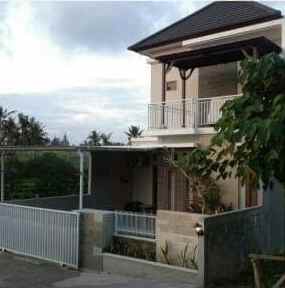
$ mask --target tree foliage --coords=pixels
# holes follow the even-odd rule
[[[101,141],[102,145],[112,145],[111,139],[112,133],[106,133],[108,134],[104,133],[101,133]]]
[[[233,167],[236,167],[236,176],[240,177],[244,180],[248,178],[256,178],[256,184],[261,179],[264,184],[269,185],[271,177],[276,177],[281,183],[285,184],[285,61],[283,57],[275,54],[270,54],[259,59],[255,58],[248,58],[241,63],[240,81],[242,86],[242,90],[243,96],[228,102],[222,107],[222,116],[215,126],[217,133],[213,139],[212,147],[216,149],[212,156],[216,160],[214,169],[224,178],[231,176]]]
[[[211,175],[213,162],[210,156],[211,151],[212,150],[208,149],[197,148],[189,153],[176,153],[175,157],[172,155],[166,155],[171,167],[172,166],[185,176],[188,181],[189,185],[189,199],[191,198],[190,194],[196,199],[190,203],[189,209],[194,212],[200,212],[209,214],[214,213],[225,210],[227,208],[221,203],[220,194],[220,190],[214,179]]]
[[[6,161],[5,189],[6,193],[5,197],[8,199],[19,199],[32,198],[36,196],[42,197],[75,194],[77,194],[79,190],[79,179],[78,158],[73,159],[70,154],[67,155],[63,152],[53,152],[25,154],[21,154],[19,155],[11,155]],[[84,173],[85,177],[88,173]],[[86,186],[87,181],[84,181]]]
[[[51,139],[49,145],[52,146],[70,146],[70,142],[67,135],[68,134],[64,134],[62,138],[58,137],[56,137],[56,136]]]
[[[127,135],[129,143],[131,140],[131,138],[137,138],[141,136],[143,131],[139,126],[131,125],[125,133]]]
[[[84,144],[87,145],[97,146],[108,145],[112,145],[115,144],[111,141],[112,133],[100,133],[100,132],[96,130],[92,130],[88,136]]]
[[[48,144],[49,140],[45,129],[43,125],[33,117],[30,117],[21,113],[16,115],[16,111],[9,111],[0,106],[0,145],[9,145],[13,146],[18,145],[43,145]]]

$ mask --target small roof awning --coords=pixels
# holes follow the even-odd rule
[[[175,144],[155,144],[133,145],[109,146],[0,146],[0,153],[5,152],[58,152],[63,151],[67,152],[88,151],[93,152],[99,151],[130,152],[145,152],[164,149],[171,148],[194,148],[198,146],[194,143],[179,143]]]
[[[133,152],[145,152],[164,149],[179,149],[194,148],[198,146],[194,143],[172,143],[170,144],[153,144],[137,145],[129,146],[131,145],[119,146],[95,146],[83,147],[87,150],[96,152],[97,151],[110,151]]]
[[[176,67],[185,70],[199,67],[215,65],[219,64],[223,64],[231,62],[239,61],[245,58],[244,51],[251,56],[253,52],[253,48],[256,48],[259,56],[263,56],[272,52],[279,53],[283,50],[280,47],[265,37],[259,37],[250,39],[213,46],[199,49],[187,52],[180,53],[162,56],[156,59],[163,63],[170,64]]]

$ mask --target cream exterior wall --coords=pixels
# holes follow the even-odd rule
[[[161,103],[162,95],[162,65],[157,62],[153,62],[149,65],[151,65],[151,103]],[[177,101],[181,100],[182,94],[181,95],[182,87],[182,81],[180,77],[179,72],[177,68],[173,67],[166,75],[166,82],[171,81],[177,81],[177,89],[174,91],[166,91],[166,102]],[[190,78],[186,82],[186,98],[194,97],[198,95],[198,81],[199,69],[195,69],[192,74]]]
[[[232,63],[222,64],[212,66],[204,67],[200,67],[199,88],[199,98],[206,98],[218,96],[222,96],[235,95],[239,93],[237,87],[238,83],[237,64],[236,62]]]
[[[204,67],[195,70],[190,79],[186,83],[186,98],[195,97],[203,97],[228,95],[235,94],[241,94],[242,88],[238,81],[238,72],[240,68],[239,63],[230,63],[225,65],[218,65],[210,67]],[[247,31],[246,26],[244,30],[246,32],[237,36],[231,36],[210,41],[199,44],[183,46],[183,42],[171,45],[155,49],[153,55],[163,55],[196,49],[213,45],[217,43],[226,43],[264,36],[278,45],[285,48],[285,19],[282,24],[251,31]],[[187,143],[192,143],[197,144],[203,147],[209,145],[212,134],[199,134],[193,130],[187,134],[179,135],[174,129],[171,136],[171,129],[163,136],[155,135],[157,139],[155,143],[160,144]],[[232,204],[234,208],[241,208],[245,207],[245,190],[240,187],[238,180],[234,178],[223,181],[218,181],[222,191],[222,201],[227,205]],[[162,65],[155,61],[151,62],[151,103],[161,103],[162,75]],[[166,74],[166,81],[177,81],[177,91],[166,92],[166,101],[181,100],[181,81],[179,73],[176,67]],[[222,73],[223,67],[227,73]],[[228,80],[231,83],[223,83]],[[208,86],[204,84],[209,82]],[[148,54],[151,56],[151,52]],[[236,83],[234,80],[236,77]]]
[[[149,65],[151,65],[151,92],[150,103],[161,103],[162,76],[162,66],[160,63],[156,62],[153,62]]]

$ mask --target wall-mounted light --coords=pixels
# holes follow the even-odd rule
[[[197,222],[194,226],[194,228],[198,236],[203,236],[204,234],[204,230],[202,224]]]

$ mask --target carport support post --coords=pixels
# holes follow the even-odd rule
[[[89,150],[88,155],[88,194],[91,195],[92,191],[91,192],[92,186],[92,154]]]
[[[84,180],[83,176],[84,178],[84,155],[82,151],[80,150],[79,149],[80,163],[80,183],[79,200],[79,210],[83,209],[83,192]]]
[[[1,202],[4,202],[4,168],[5,170],[4,163],[4,152],[2,152],[1,155]]]

